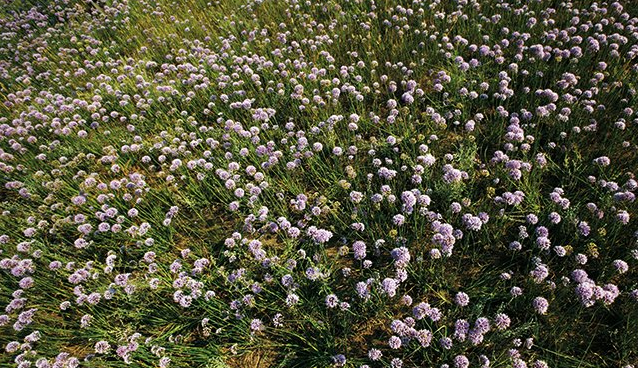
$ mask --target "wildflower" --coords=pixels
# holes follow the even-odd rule
[[[606,156],[602,156],[593,160],[593,163],[602,166],[609,166],[610,164],[610,159]]]
[[[469,366],[469,361],[467,357],[463,355],[458,355],[453,359],[454,363],[454,367],[457,368],[468,368]]]
[[[480,230],[482,226],[482,222],[480,218],[476,216],[474,216],[470,214],[467,214],[463,215],[462,220],[467,230],[476,231]]]
[[[278,313],[273,316],[272,320],[275,327],[282,327],[283,325],[283,321],[282,323],[283,315],[280,313]]]
[[[499,330],[503,330],[507,329],[510,325],[511,321],[509,317],[505,314],[504,313],[500,313],[496,315],[494,320],[496,328]]]
[[[523,293],[521,288],[516,286],[515,286],[511,288],[510,293],[513,297],[517,297],[521,295]]]
[[[401,347],[402,343],[401,339],[397,336],[393,336],[389,338],[388,343],[389,347],[392,349],[398,349]]]
[[[253,319],[250,324],[250,328],[252,332],[256,332],[260,331],[264,328],[263,323],[260,319]]]
[[[169,357],[163,357],[159,360],[158,364],[160,368],[168,368],[170,364],[171,360]]]
[[[469,303],[469,297],[466,293],[462,292],[458,292],[455,297],[455,303],[460,306],[463,307],[468,305]]]
[[[381,351],[377,349],[373,348],[368,351],[368,358],[373,361],[376,361],[380,359],[383,355]]]
[[[624,210],[619,210],[616,216],[616,217],[618,221],[624,225],[628,224],[630,219],[630,216],[628,212]]]
[[[104,354],[108,352],[110,348],[110,344],[106,341],[103,340],[99,341],[95,344],[94,349],[97,354]]]
[[[335,364],[335,365],[340,367],[345,366],[347,360],[346,359],[345,355],[341,354],[339,354],[332,357],[333,361]]]
[[[627,272],[629,268],[627,263],[625,261],[621,260],[616,260],[612,262],[615,269],[616,269],[618,273],[622,274]]]
[[[354,203],[360,203],[361,201],[364,197],[363,193],[355,191],[352,191],[350,194],[350,200]]]
[[[466,320],[460,319],[455,322],[455,325],[454,338],[462,342],[466,339],[467,333],[469,332],[470,324]]]
[[[286,305],[290,307],[296,305],[299,301],[299,296],[293,293],[290,293],[286,298]]]
[[[321,243],[322,244],[328,242],[331,237],[333,236],[332,232],[322,229],[318,229],[312,234],[313,238],[317,243]]]
[[[549,366],[545,361],[541,360],[537,360],[532,364],[532,368],[549,368]]]
[[[395,262],[396,267],[401,268],[403,268],[407,266],[409,262],[411,257],[410,256],[409,250],[405,247],[397,247],[399,248],[395,248],[391,251],[391,255]]]
[[[581,234],[582,235],[586,237],[589,235],[591,229],[589,225],[585,221],[581,221],[578,225],[578,229]]]
[[[335,294],[331,294],[327,296],[325,300],[325,303],[328,308],[335,308],[338,304],[339,300]]]
[[[448,337],[444,337],[439,340],[439,342],[440,346],[444,349],[447,350],[451,349],[453,344],[452,341],[452,339]]]
[[[382,281],[381,285],[382,287],[382,291],[386,294],[391,297],[393,297],[396,295],[396,291],[398,287],[398,285],[395,279],[390,278],[386,278]]]
[[[398,214],[393,217],[393,223],[398,226],[400,226],[404,224],[405,222],[405,218],[403,215],[399,214]]]
[[[533,301],[533,306],[537,313],[542,314],[546,314],[549,304],[547,300],[545,298],[541,297],[536,297]]]
[[[353,248],[354,256],[355,259],[360,260],[364,259],[366,256],[366,246],[364,242],[360,241],[356,241],[355,243],[354,241],[352,248]]]
[[[412,297],[408,295],[404,295],[401,299],[401,304],[408,306],[410,306],[412,303]]]

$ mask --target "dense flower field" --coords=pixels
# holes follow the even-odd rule
[[[0,366],[25,368],[124,367],[354,367],[358,368],[579,367],[638,367],[638,9],[631,1],[597,2],[586,0],[51,0],[4,0],[0,22]]]

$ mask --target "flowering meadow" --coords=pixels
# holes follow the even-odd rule
[[[323,368],[638,367],[638,6],[630,1],[550,0],[4,0],[0,14],[0,367],[70,368],[79,367]]]

